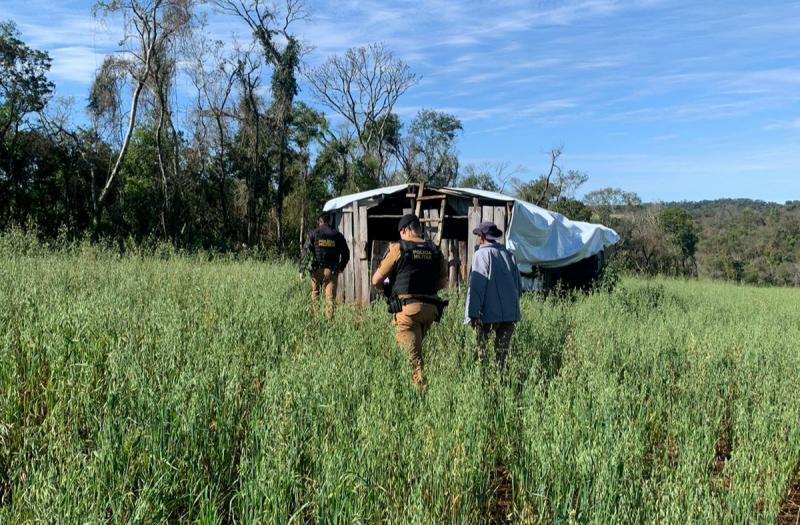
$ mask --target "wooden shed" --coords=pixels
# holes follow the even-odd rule
[[[397,223],[404,214],[414,212],[420,217],[427,237],[439,246],[450,267],[450,287],[457,287],[467,280],[476,241],[471,232],[481,221],[493,221],[505,232],[511,219],[514,199],[496,193],[429,186],[422,184],[406,184],[330,200],[325,209],[333,214],[335,227],[343,234],[351,249],[351,262],[340,276],[336,299],[342,301],[368,304],[375,297],[375,292],[370,285],[370,278],[391,242],[399,241]]]

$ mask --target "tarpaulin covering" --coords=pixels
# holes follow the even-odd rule
[[[521,271],[525,273],[530,272],[533,266],[539,266],[543,268],[559,268],[597,254],[619,241],[619,236],[614,230],[602,225],[570,220],[561,214],[547,210],[527,202],[495,192],[465,188],[430,188],[436,191],[459,196],[514,203],[511,221],[505,234],[506,246],[514,253]],[[378,199],[382,196],[408,190],[409,185],[405,184],[372,190],[329,200],[324,207],[324,211],[331,211],[341,209],[353,202]]]
[[[558,213],[546,210],[521,200],[515,200],[512,218],[506,234],[506,245],[514,253],[521,271],[529,272],[534,264],[544,268],[554,268],[566,266],[596,254],[619,241],[619,236],[613,229],[597,224],[573,221]]]

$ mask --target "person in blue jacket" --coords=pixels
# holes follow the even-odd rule
[[[477,342],[477,358],[485,364],[487,343],[493,334],[496,360],[500,370],[504,370],[509,348],[515,325],[521,318],[520,304],[521,288],[520,274],[513,254],[497,241],[502,237],[503,233],[493,222],[483,222],[472,231],[479,239],[479,246],[473,255],[465,311],[465,321],[475,329]]]

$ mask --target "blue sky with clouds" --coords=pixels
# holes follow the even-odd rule
[[[397,111],[407,121],[421,107],[451,112],[463,120],[464,132],[458,144],[463,162],[506,162],[528,168],[524,176],[533,177],[546,169],[548,149],[564,145],[563,167],[585,171],[590,177],[584,191],[612,185],[637,192],[646,200],[673,200],[727,197],[747,197],[778,201],[800,198],[800,49],[796,44],[800,18],[800,3],[795,1],[595,0],[524,1],[518,0],[346,1],[309,1],[312,18],[297,28],[304,41],[315,47],[305,60],[312,65],[350,47],[381,40],[423,77],[400,101]],[[49,51],[53,59],[52,77],[60,95],[71,95],[83,103],[93,72],[106,52],[115,50],[121,31],[114,21],[98,22],[91,17],[91,1],[0,0],[0,19],[15,19],[29,45]],[[241,41],[250,37],[234,19],[209,10],[210,31],[224,40],[237,33]],[[300,97],[310,99],[307,88]]]

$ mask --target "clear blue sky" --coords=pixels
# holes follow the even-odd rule
[[[800,198],[800,51],[796,40],[800,26],[800,1],[606,0],[505,0],[361,1],[323,2],[311,0],[308,6],[314,17],[297,29],[303,39],[315,48],[306,58],[311,65],[350,47],[381,40],[423,77],[399,102],[398,113],[407,121],[421,107],[452,112],[465,123],[459,146],[462,162],[504,161],[527,167],[527,178],[546,170],[548,149],[564,144],[563,167],[584,171],[591,177],[583,191],[612,186],[638,192],[646,201],[731,197],[749,197],[782,202]],[[0,0],[0,19],[15,19],[29,45],[49,51],[53,59],[52,74],[59,95],[74,96],[82,107],[92,75],[104,53],[114,50],[121,31],[113,21],[104,24],[93,20],[87,1]],[[235,20],[208,10],[213,33],[226,40],[236,31],[242,41],[250,37]],[[307,88],[300,97],[310,99]]]

